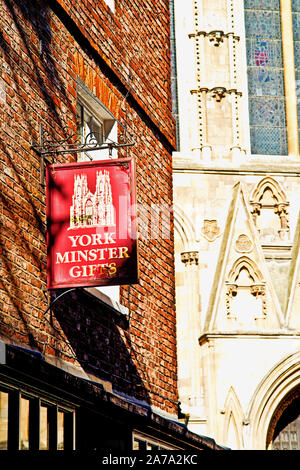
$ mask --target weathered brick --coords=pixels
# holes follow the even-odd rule
[[[170,207],[172,203],[172,151],[175,143],[169,84],[170,74],[169,47],[169,1],[163,0],[157,2],[117,1],[114,15],[104,2],[81,2],[80,9],[74,0],[45,1],[5,0],[0,6],[0,25],[3,35],[0,41],[1,80],[5,83],[5,103],[1,103],[0,186],[0,255],[1,259],[0,310],[5,317],[0,320],[0,335],[77,365],[102,378],[110,377],[113,388],[176,414],[177,389],[176,374],[176,329],[175,324],[172,213],[170,217],[170,235],[164,239],[159,231],[156,239],[151,238],[149,218],[151,204]],[[130,311],[129,328],[95,300],[77,292],[54,304],[50,314],[43,315],[54,295],[42,293],[46,286],[46,210],[45,189],[40,183],[40,158],[31,148],[32,140],[39,141],[40,124],[54,137],[63,137],[65,124],[76,130],[76,77],[81,79],[104,105],[124,124],[127,115],[128,130],[136,134],[137,144],[127,149],[120,149],[119,156],[135,156],[137,169],[137,201],[148,208],[141,216],[141,222],[148,230],[140,244],[140,284],[121,287],[121,301]],[[73,161],[75,155],[56,155],[55,163]],[[160,227],[167,231],[169,222],[164,219]]]

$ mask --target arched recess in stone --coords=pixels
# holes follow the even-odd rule
[[[198,254],[196,236],[196,232],[194,226],[192,222],[187,215],[178,205],[174,205],[174,221],[175,243],[175,254],[181,253],[181,259],[184,263],[188,262],[193,262],[194,264],[198,264]]]
[[[261,272],[258,268],[256,264],[253,260],[246,256],[242,256],[236,260],[228,274],[228,283],[235,283],[237,280],[239,276],[242,269],[246,269],[248,272],[250,277],[253,281],[255,283],[263,283],[263,277]]]
[[[261,318],[265,318],[266,312],[266,306],[265,283],[261,272],[258,268],[255,262],[245,255],[236,260],[228,274],[226,284],[227,288],[226,297],[226,301],[227,317],[233,319],[238,319],[239,315],[239,304],[245,306],[240,309],[247,317],[247,313],[244,307],[247,305],[252,313],[253,318],[245,318],[245,321]]]
[[[278,406],[273,415],[269,427],[267,437],[267,449],[274,450],[300,450],[300,386],[297,386],[289,392]]]
[[[272,177],[268,176],[260,181],[254,190],[250,199],[251,211],[255,225],[260,233],[261,237],[268,241],[272,242],[278,240],[289,240],[289,225],[288,202],[285,193],[278,182]]]
[[[196,234],[194,226],[192,222],[184,211],[178,205],[174,204],[174,229],[179,237],[184,248],[187,248],[196,243]]]
[[[267,373],[257,388],[254,394],[250,404],[246,419],[250,428],[250,432],[251,448],[258,450],[266,450],[270,444],[276,424],[282,413],[291,402],[291,397],[295,396],[295,391],[299,390],[300,386],[300,350],[294,354],[290,355],[277,364],[272,370]]]
[[[224,414],[223,442],[230,448],[234,450],[242,450],[244,447],[243,437],[241,432],[244,418],[242,407],[236,394],[233,387],[230,387],[225,403],[223,412]]]

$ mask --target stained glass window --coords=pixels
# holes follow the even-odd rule
[[[280,8],[280,0],[267,0],[269,1],[263,0],[245,0],[244,3],[245,8],[250,9],[270,10],[277,10],[277,12]]]
[[[251,154],[282,155],[287,155],[287,144],[284,87],[281,34],[280,0],[271,0],[267,2],[260,0],[244,0],[245,20],[248,74],[248,83],[250,126]]]
[[[300,129],[300,4],[300,0],[292,0],[292,6],[293,28],[294,50],[295,63],[296,89],[297,100],[298,122],[298,129]],[[299,142],[300,140],[300,130],[299,131]]]
[[[300,12],[300,0],[292,0],[291,5],[292,3],[292,11],[294,12],[298,12],[296,11]]]

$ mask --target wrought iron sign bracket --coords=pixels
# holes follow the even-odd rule
[[[67,127],[62,130],[62,132],[65,137],[57,140],[53,139],[48,132],[43,129],[42,124],[40,127],[40,143],[32,142],[31,149],[35,151],[40,157],[40,165],[41,183],[43,187],[45,184],[45,163],[48,164],[53,163],[56,156],[63,154],[73,154],[83,152],[87,154],[88,158],[92,159],[87,152],[108,149],[109,157],[112,158],[112,150],[132,146],[136,143],[133,135],[129,133],[125,127],[118,121],[125,131],[119,135],[119,142],[117,143],[109,139],[103,143],[97,133],[92,132],[84,137],[79,135],[74,129]]]
[[[65,295],[71,292],[80,289],[77,287],[73,288],[71,288],[65,291],[64,291],[59,295],[51,302],[49,304],[45,311],[43,312],[43,316],[46,315],[46,314],[59,299]]]

